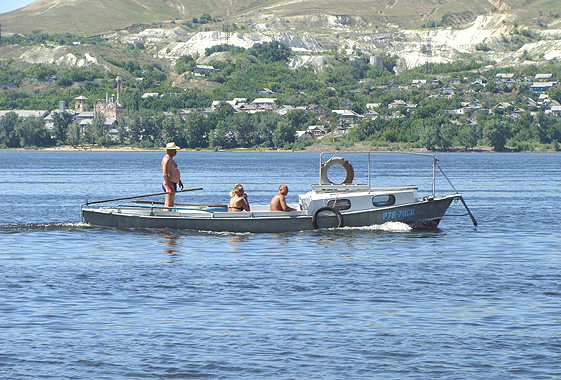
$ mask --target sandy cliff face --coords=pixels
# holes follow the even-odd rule
[[[309,64],[318,68],[328,63],[333,50],[351,55],[360,52],[376,56],[386,53],[400,57],[398,72],[429,63],[445,63],[467,58],[474,53],[483,54],[500,64],[511,64],[524,54],[545,59],[559,58],[561,54],[561,30],[551,29],[533,32],[542,36],[540,41],[527,44],[518,49],[504,47],[504,41],[512,37],[513,30],[511,17],[507,14],[497,14],[477,17],[475,21],[463,28],[446,28],[390,31],[384,32],[364,30],[354,31],[346,27],[342,28],[341,17],[333,17],[336,27],[330,30],[325,28],[319,33],[300,33],[275,29],[268,24],[256,24],[253,31],[232,33],[213,31],[193,33],[182,27],[164,29],[150,28],[135,30],[122,30],[104,37],[113,42],[129,44],[141,42],[146,46],[146,51],[155,57],[173,62],[183,55],[203,57],[206,49],[220,44],[229,44],[249,49],[255,44],[276,40],[285,43],[296,53],[290,64],[293,68]],[[76,52],[71,47],[36,46],[26,49],[18,56],[21,61],[32,63],[52,63],[64,66],[82,66],[98,64],[98,59],[93,52]],[[483,53],[476,48],[482,45],[494,47],[490,51]]]

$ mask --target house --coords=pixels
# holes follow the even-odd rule
[[[312,136],[317,137],[326,134],[326,131],[324,126],[322,125],[312,125],[314,126],[309,126],[307,129],[308,132],[312,134]]]
[[[355,112],[351,110],[346,110],[343,109],[339,110],[334,110],[331,112],[335,113],[339,116],[341,121],[346,122],[351,122],[359,120],[361,120],[365,117],[362,115],[358,114]]]
[[[263,88],[260,92],[259,90],[259,95],[271,95],[276,93],[271,90],[272,89],[267,88]]]
[[[530,86],[531,91],[536,92],[544,92],[553,87],[557,84],[557,82],[553,82],[549,81],[551,82],[535,82]]]
[[[511,81],[515,78],[515,74],[513,73],[497,73],[496,75],[496,79],[501,82],[507,82]]]
[[[368,103],[367,102],[366,107],[368,110],[372,110],[378,108],[382,107],[381,106],[381,103]]]
[[[484,90],[485,88],[485,84],[483,83],[478,82],[475,82],[471,83],[468,89],[469,92],[480,92]]]
[[[320,105],[313,104],[309,106],[308,105],[308,110],[317,116],[324,115],[325,115],[326,110],[324,106]]]
[[[159,95],[159,93],[145,93],[140,97],[143,99],[145,99],[153,97],[158,97]]]
[[[266,105],[273,106],[277,105],[276,104],[276,99],[272,98],[257,98],[251,103],[254,105],[258,107]]]
[[[276,112],[281,115],[287,115],[287,114],[295,109],[293,106],[289,105],[283,105],[279,107]]]
[[[452,110],[446,110],[445,112],[449,114],[464,115],[466,110],[465,106],[460,108]]]
[[[401,87],[399,85],[393,82],[383,88],[387,91],[393,90],[397,90]]]
[[[552,106],[550,110],[549,110],[551,114],[555,115],[556,117],[560,117],[561,115],[561,105],[557,106]]]
[[[427,80],[421,79],[413,79],[411,85],[413,87],[419,88],[423,87],[427,85]]]
[[[31,117],[40,118],[45,118],[48,114],[49,116],[49,111],[45,110],[2,110],[4,111],[0,111],[0,117],[4,116],[9,113],[12,112],[16,113],[16,115],[20,118],[26,119]]]
[[[526,104],[525,102],[526,107],[533,108],[533,107],[537,107],[537,102],[530,98],[526,97],[525,100]]]
[[[480,109],[484,108],[483,107],[477,99],[475,99],[468,103],[467,107],[471,109],[476,109],[476,110]]]
[[[368,118],[373,120],[379,117],[379,113],[372,109],[368,109],[364,114],[364,117],[367,118]]]
[[[457,90],[454,86],[450,85],[446,85],[446,86],[440,89],[440,93],[444,95],[454,95]]]
[[[334,126],[333,133],[335,135],[343,135],[348,133],[349,132],[349,128],[347,128],[347,126],[340,125],[335,127]]]
[[[473,84],[474,83],[486,84],[487,82],[487,78],[483,77],[485,76],[479,75],[474,79],[474,80]]]
[[[546,73],[548,74],[536,74],[535,77],[535,81],[538,82],[550,82],[552,78],[553,75],[550,73]]]
[[[452,78],[450,82],[450,85],[456,85],[461,83],[461,81],[460,77],[455,76],[457,77]]]
[[[549,101],[549,95],[545,94],[540,94],[538,97],[538,101],[542,103],[546,101]]]
[[[394,100],[390,103],[388,105],[388,109],[390,109],[398,107],[406,107],[407,105],[408,104],[404,101],[400,99],[396,100]]]
[[[516,109],[512,111],[509,115],[509,116],[513,118],[517,118],[521,116],[522,114],[526,112],[526,111],[520,108],[516,108]]]
[[[75,113],[74,118],[76,120],[80,122],[80,121],[85,120],[93,120],[95,113],[92,111],[81,111],[83,112],[79,112]]]
[[[295,136],[297,140],[305,140],[314,139],[314,136],[307,130],[303,131],[297,131],[295,132]]]
[[[438,86],[442,85],[442,83],[439,78],[434,78],[428,83],[432,86]]]
[[[257,112],[257,106],[253,104],[248,104],[242,103],[244,104],[237,105],[233,108],[237,111],[240,112],[244,112],[252,114]]]
[[[416,104],[409,104],[400,99],[399,100],[395,100],[388,104],[388,109],[397,108],[401,108],[405,109],[405,112],[409,113],[415,110],[417,106]]]
[[[214,66],[206,65],[201,65],[197,64],[195,67],[195,70],[211,71],[219,71],[221,70],[213,67]]]
[[[497,109],[505,109],[512,106],[512,104],[508,102],[500,102],[492,108]]]

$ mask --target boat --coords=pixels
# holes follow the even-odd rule
[[[168,207],[157,202],[136,200],[131,204],[110,206],[92,207],[92,204],[118,201],[164,194],[160,193],[90,202],[81,205],[81,216],[84,221],[95,226],[150,229],[168,228],[172,229],[246,233],[272,233],[291,232],[329,228],[360,227],[379,225],[389,222],[402,222],[414,228],[431,229],[437,228],[451,203],[459,199],[465,207],[475,227],[477,223],[462,196],[452,185],[438,164],[438,159],[432,155],[421,153],[408,153],[432,157],[433,169],[432,194],[418,197],[418,186],[371,187],[370,162],[371,152],[365,152],[368,156],[368,182],[364,184],[354,183],[354,166],[339,152],[321,152],[320,158],[318,183],[311,185],[311,190],[298,196],[299,201],[295,211],[269,211],[269,205],[251,205],[251,212],[228,212],[227,205],[215,204],[177,204],[173,207]],[[448,195],[436,196],[435,179],[438,168],[451,185],[454,192]],[[329,169],[336,165],[341,166],[347,175],[341,183],[333,182],[329,177]],[[184,191],[203,190],[199,188]]]

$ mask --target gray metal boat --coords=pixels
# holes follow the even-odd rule
[[[368,184],[354,184],[354,169],[348,160],[332,153],[321,153],[319,184],[312,185],[310,191],[299,195],[299,202],[294,212],[269,211],[269,205],[251,205],[251,212],[228,212],[228,208],[210,204],[200,205],[180,206],[169,208],[153,202],[146,202],[142,204],[91,207],[92,204],[134,198],[138,197],[119,198],[105,201],[88,202],[80,207],[83,221],[98,226],[133,228],[165,228],[189,230],[263,233],[291,232],[323,228],[358,227],[378,225],[393,221],[405,223],[414,228],[436,228],[453,200],[459,200],[463,203],[475,226],[477,223],[458,192],[442,196],[435,196],[435,178],[438,167],[438,160],[433,155],[425,155],[433,158],[433,193],[419,198],[416,186],[378,187],[370,187],[370,153],[368,153]],[[340,183],[333,183],[328,176],[329,169],[335,165],[341,165],[346,171],[346,178]],[[332,155],[328,160],[323,159],[328,154]]]

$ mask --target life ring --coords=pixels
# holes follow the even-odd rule
[[[314,229],[319,229],[319,227],[317,221],[318,217],[321,212],[328,211],[334,213],[334,214],[337,218],[338,222],[336,228],[339,228],[343,226],[343,221],[344,223],[343,217],[339,210],[329,206],[323,206],[325,207],[321,207],[314,211],[312,218],[312,222]]]
[[[354,170],[352,166],[348,160],[344,158],[340,157],[332,157],[321,165],[320,173],[321,179],[321,184],[337,184],[330,180],[327,175],[329,168],[334,165],[341,165],[346,171],[346,177],[343,181],[338,184],[349,184],[353,182],[354,176]]]

